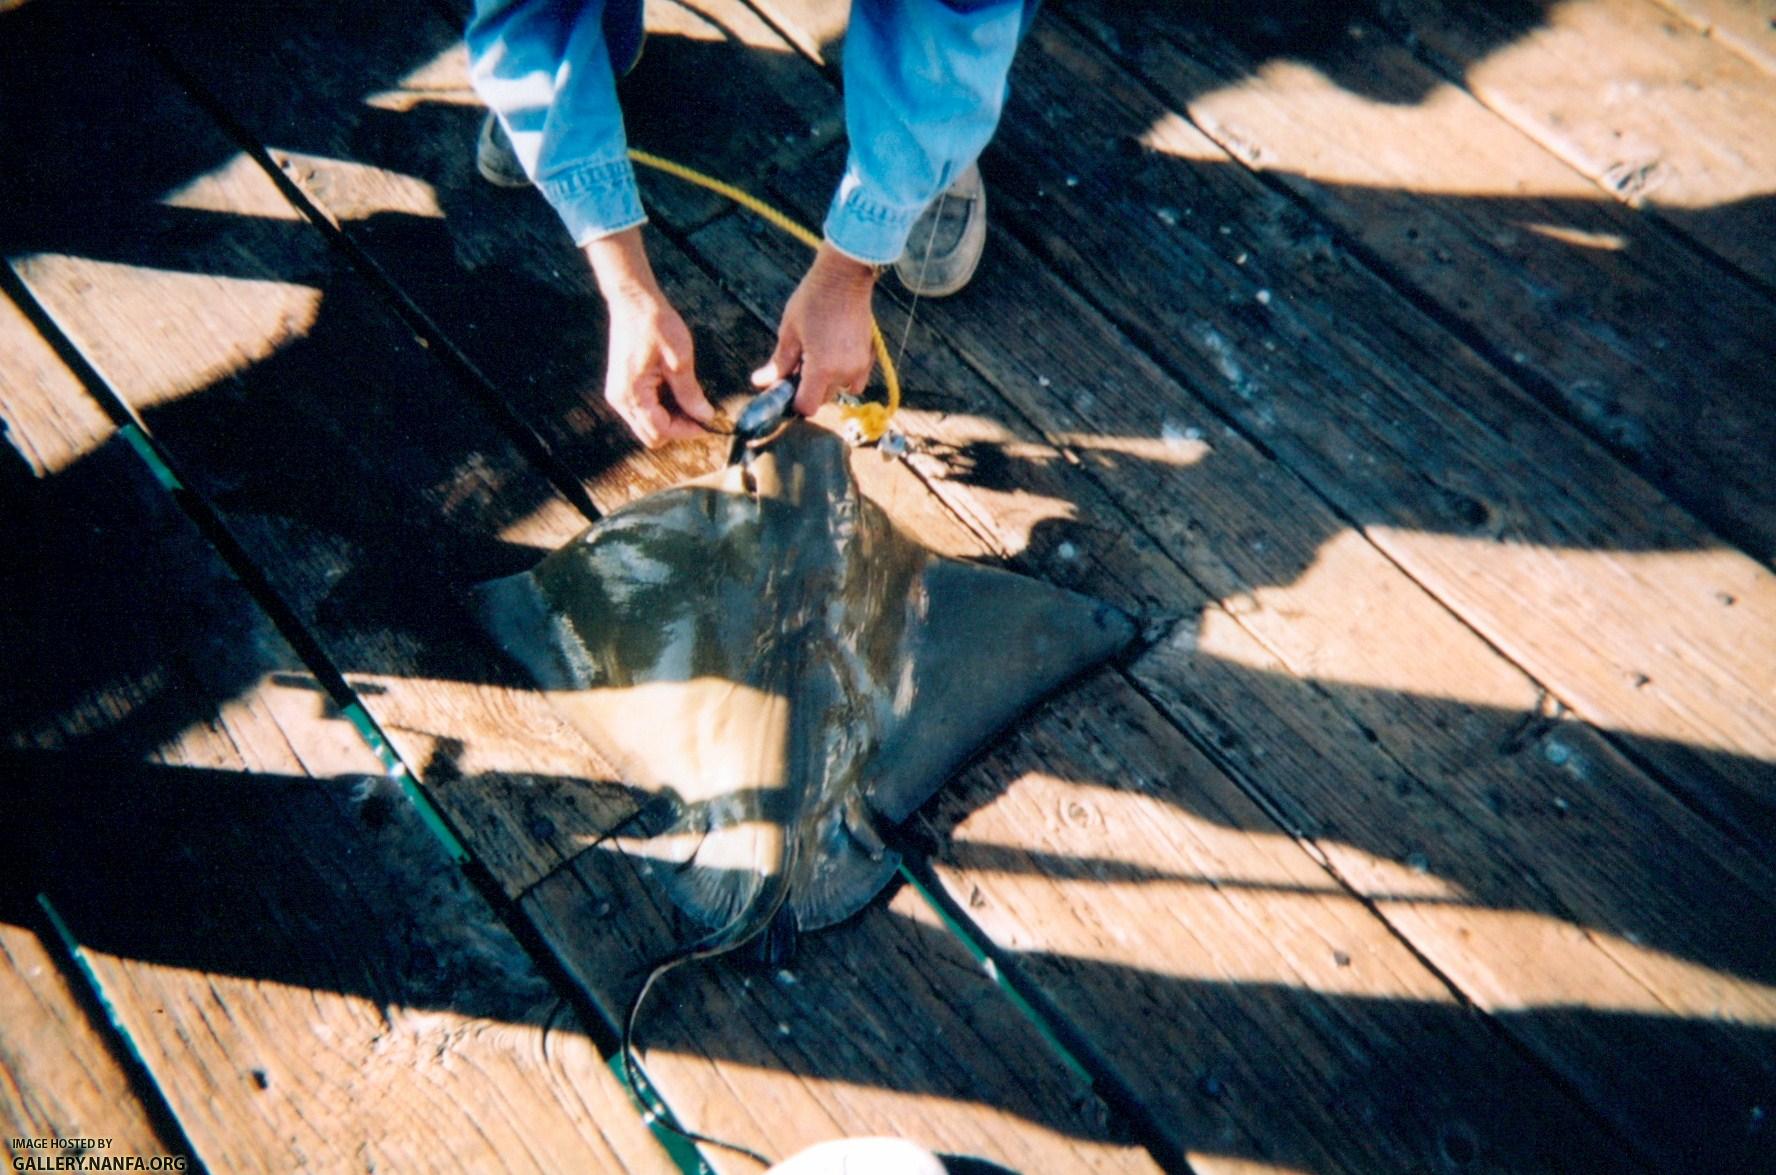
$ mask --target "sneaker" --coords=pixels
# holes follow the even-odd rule
[[[917,296],[931,298],[944,297],[960,291],[970,281],[980,261],[986,237],[986,195],[978,167],[971,163],[948,189],[931,204],[912,227],[905,252],[895,264],[895,272],[904,289]]]
[[[477,141],[476,162],[478,172],[486,181],[499,187],[518,188],[529,186],[531,182],[518,159],[508,136],[495,115],[489,111],[482,125]]]

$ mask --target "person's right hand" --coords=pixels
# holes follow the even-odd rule
[[[592,242],[585,247],[610,313],[604,397],[645,445],[654,448],[674,440],[699,437],[716,415],[696,378],[693,339],[683,320],[664,295],[654,277],[637,227]]]
[[[828,242],[822,242],[811,265],[787,303],[781,317],[775,350],[766,364],[751,374],[751,382],[762,391],[781,379],[799,376],[795,405],[798,413],[810,417],[825,403],[844,393],[861,394],[874,367],[872,298],[877,268],[844,255]]]

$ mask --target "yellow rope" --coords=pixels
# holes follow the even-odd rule
[[[724,196],[751,211],[811,248],[819,248],[820,237],[790,217],[746,191],[689,167],[638,149],[630,149],[628,154],[634,162],[671,175]],[[881,367],[887,398],[886,403],[868,402],[840,407],[842,420],[857,429],[866,444],[881,440],[900,404],[901,393],[898,375],[883,334],[872,317],[871,327],[873,344]]]

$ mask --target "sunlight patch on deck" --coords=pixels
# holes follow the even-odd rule
[[[364,105],[394,112],[407,112],[427,103],[479,107],[484,105],[470,83],[466,46],[456,38],[431,59],[403,76],[393,87],[366,95]],[[666,36],[708,43],[737,42],[754,50],[783,53],[786,49],[778,34],[749,10],[740,7],[727,13],[733,23],[729,26],[676,0],[654,0],[645,7],[645,27],[648,38]]]
[[[1755,1027],[1776,1027],[1776,988],[1689,960],[1620,935],[1530,911],[1478,907],[1442,908],[1387,901],[1378,903],[1383,915],[1407,928],[1415,943],[1441,961],[1471,999],[1490,1012],[1508,1012],[1561,1007],[1735,1023]]]
[[[211,212],[232,217],[251,217],[300,223],[302,216],[268,180],[258,163],[244,151],[218,166],[198,175],[170,190],[159,201],[163,206]]]
[[[424,104],[460,105],[479,108],[483,104],[469,83],[466,45],[456,39],[430,60],[407,74],[392,88],[371,93],[363,99],[365,106],[405,114]]]
[[[1588,692],[1563,699],[1585,715],[1587,699],[1610,700],[1607,730],[1776,762],[1776,577],[1731,547],[1665,551],[1584,550],[1378,526],[1371,531],[1381,550],[1399,553],[1406,568],[1438,567],[1443,601],[1424,596],[1409,579],[1374,575],[1375,553],[1365,535],[1347,530],[1323,543],[1313,563],[1288,583],[1255,587],[1205,609],[1195,630],[1184,633],[1198,653],[1267,672],[1279,671],[1271,650],[1255,645],[1250,634],[1258,631],[1268,645],[1288,632],[1262,635],[1278,624],[1312,636],[1283,659],[1294,674],[1318,682],[1517,712],[1532,705],[1526,677],[1503,660],[1464,655],[1475,638],[1465,626],[1410,620],[1413,611],[1452,609],[1463,615],[1485,617],[1485,602],[1507,591],[1520,596],[1523,622],[1508,632],[1484,632],[1514,660],[1533,669],[1557,654],[1541,644],[1568,628],[1527,622],[1537,617],[1593,616],[1595,641],[1561,649],[1574,682]],[[1613,639],[1621,631],[1642,634],[1634,644]],[[1722,613],[1738,638],[1723,641]]]
[[[1606,252],[1620,252],[1628,247],[1627,237],[1617,233],[1582,229],[1549,223],[1530,222],[1522,226],[1533,234],[1580,248]]]
[[[1192,1169],[1205,1175],[1311,1175],[1306,1169],[1246,1158],[1192,1150],[1187,1152],[1187,1157]]]
[[[317,287],[284,281],[188,272],[55,254],[36,254],[14,262],[19,274],[34,286],[85,291],[79,299],[54,306],[56,319],[82,319],[77,328],[63,327],[78,337],[115,338],[118,345],[89,357],[112,384],[127,389],[130,404],[139,412],[206,388],[271,356],[307,335],[319,316],[323,295]],[[126,338],[128,332],[146,332],[142,338]]]
[[[423,1007],[396,999],[375,955],[361,966],[351,952],[361,944],[341,930],[339,959],[265,961],[269,974],[237,973],[128,957],[89,947],[83,952],[116,1008],[117,1019],[211,1169],[289,1168],[303,1163],[318,1169],[424,1169],[437,1160],[440,1139],[428,1113],[470,1119],[449,1158],[468,1169],[492,1169],[565,1142],[581,1157],[579,1138],[598,1129],[590,1116],[600,1107],[579,1090],[609,1099],[598,1083],[609,1080],[596,1047],[584,1032],[550,1016],[553,1005],[535,977],[502,981],[485,974],[465,974],[454,958],[432,964],[457,986],[440,990],[440,1007]],[[573,1099],[547,1100],[526,1089],[524,1079],[540,1069],[547,1074],[542,1089],[574,1089]],[[340,990],[277,978],[281,968],[329,982],[371,984],[366,990]],[[219,968],[239,964],[224,946],[214,953]],[[510,1095],[510,1103],[489,1103],[489,1089]],[[193,956],[206,959],[209,944],[196,942]]]
[[[1115,435],[1071,432],[1060,433],[1055,438],[1060,447],[1080,452],[1132,458],[1147,463],[1185,468],[1198,464],[1210,455],[1212,448],[1201,428],[1167,422],[1158,436]]]
[[[1586,550],[1378,527],[1375,536],[1386,547],[1410,548],[1413,563],[1444,568],[1450,606],[1465,612],[1464,586],[1473,584],[1477,594],[1509,588],[1519,594],[1523,622],[1487,635],[1521,664],[1533,667],[1560,656],[1570,670],[1576,695],[1567,699],[1582,714],[1597,707],[1596,721],[1613,731],[1776,762],[1776,577],[1739,551],[1725,547],[1662,551]],[[1540,644],[1550,628],[1529,621],[1541,616],[1592,617],[1592,640],[1553,650]],[[1428,681],[1407,686],[1419,694],[1435,687]],[[1602,719],[1601,699],[1610,699],[1608,721]],[[1636,634],[1632,642],[1618,639],[1624,631]]]
[[[761,22],[744,29],[728,29],[711,17],[675,0],[656,0],[645,7],[645,26],[648,37],[664,35],[718,44],[733,39],[754,48],[781,49],[781,44]]]
[[[1204,612],[1194,633],[1194,652],[1269,673],[1279,669],[1273,649],[1253,643],[1254,632],[1269,645],[1290,639],[1292,646],[1284,660],[1292,673],[1307,679],[1518,711],[1533,703],[1535,693],[1521,675],[1504,662],[1470,655],[1478,643],[1467,628],[1446,623],[1444,608],[1404,575],[1393,574],[1363,535],[1347,529],[1322,542],[1313,562],[1287,583],[1258,586],[1229,596]]]
[[[1776,138],[1767,133],[1776,112],[1776,100],[1765,72],[1700,32],[1680,26],[1656,6],[1626,4],[1613,0],[1565,0],[1550,7],[1540,25],[1466,68],[1470,88],[1631,202],[1701,210],[1776,193]]]
[[[1016,951],[1088,961],[1106,968],[1216,984],[1267,985],[1420,1003],[1447,1003],[1454,997],[1376,922],[1366,905],[1349,894],[1289,836],[1251,819],[1256,813],[1223,812],[1212,797],[1226,782],[1205,762],[1166,767],[1165,793],[1153,795],[1157,780],[1128,776],[1112,787],[1028,769],[1009,783],[1001,797],[965,817],[932,865],[965,900],[969,914],[992,940]],[[1459,886],[1411,863],[1369,856],[1365,864],[1378,889],[1400,900],[1463,910],[1467,898]],[[1178,796],[1202,799],[1205,815],[1183,806]]]
[[[466,46],[455,39],[434,57],[405,75],[392,87],[370,93],[363,100],[364,106],[404,114],[429,104],[482,108],[483,103],[470,84]],[[734,27],[725,27],[710,17],[674,0],[655,0],[644,9],[648,37],[667,36],[709,43],[722,43],[733,40],[756,50],[783,52],[783,44],[769,27],[748,12],[742,12]]]
[[[1038,493],[1027,486],[1028,478],[1009,472],[1063,463],[1113,464],[1124,458],[1178,469],[1194,466],[1211,457],[1214,450],[1206,429],[1184,414],[1163,422],[1157,435],[1113,434],[1075,430],[1056,430],[1039,439],[1028,439],[999,419],[967,413],[951,413],[902,407],[896,423],[915,439],[906,465],[944,496],[951,508],[973,520],[981,531],[990,531],[1009,554],[1018,555],[1029,549],[1037,529],[1044,526],[1092,525],[1072,499]],[[879,458],[867,452],[854,457],[854,467],[867,494],[876,495],[876,485],[867,475]],[[979,551],[952,550],[920,537],[941,552],[965,558],[977,556]],[[964,483],[968,492],[953,498],[943,492],[944,482]],[[1056,395],[1075,400],[1092,395],[1081,389],[1058,389]],[[915,529],[929,529],[929,523],[908,523]],[[893,516],[896,512],[887,501],[878,501]]]
[[[1189,118],[1172,111],[1156,119],[1140,139],[1150,150],[1200,162],[1225,162],[1229,154],[1255,169],[1298,175],[1310,181],[1389,193],[1610,202],[1596,182],[1549,151],[1524,150],[1523,131],[1461,88],[1437,79],[1413,102],[1388,101],[1364,96],[1310,64],[1278,58],[1237,82],[1207,89],[1188,103]],[[1651,170],[1647,193],[1665,206],[1700,209],[1776,193],[1776,153],[1740,141],[1731,149],[1699,140],[1660,141],[1650,136],[1688,123],[1722,122],[1721,110],[1740,100],[1768,105],[1748,66],[1741,88],[1690,85],[1684,70],[1707,72],[1703,62],[1671,65],[1642,61],[1638,77],[1614,86],[1600,100],[1623,110],[1630,125],[1643,121],[1634,112],[1664,103],[1675,113],[1643,132],[1628,124],[1616,153]],[[1608,24],[1608,13],[1597,5],[1568,3],[1553,13],[1557,32],[1537,31],[1491,55],[1472,69],[1480,85],[1499,78],[1502,92],[1534,93],[1538,107],[1557,105],[1559,54],[1580,52],[1584,37]],[[1370,51],[1399,59],[1402,76],[1428,76],[1402,48],[1373,43]],[[1599,96],[1585,92],[1570,96],[1566,105],[1581,108]],[[1614,158],[1598,158],[1596,168],[1622,167]]]
[[[1591,182],[1550,156],[1531,153],[1527,164],[1520,133],[1455,86],[1439,81],[1418,101],[1405,104],[1374,99],[1352,91],[1309,64],[1273,59],[1239,82],[1208,91],[1190,102],[1189,114],[1220,146],[1165,119],[1149,131],[1148,144],[1163,152],[1205,161],[1231,154],[1255,169],[1292,173],[1315,182],[1431,195],[1551,197],[1601,203],[1605,200]]]
[[[435,770],[444,786],[487,786],[477,782],[503,776],[531,787],[542,781],[593,791],[608,783],[613,774],[597,753],[551,706],[540,690],[490,689],[481,682],[350,672],[345,680],[359,695],[375,699],[379,719],[402,754],[424,780]],[[499,726],[475,730],[459,727],[438,731],[436,716],[467,713],[498,700]],[[589,844],[608,829],[600,825],[586,830],[578,843]],[[324,707],[329,703],[323,694],[315,696],[314,705]]]
[[[1195,982],[1283,987],[1351,997],[1442,1004],[1453,998],[1443,985],[1407,958],[1398,940],[1374,924],[1372,909],[1405,934],[1478,1004],[1497,1012],[1559,1007],[1776,1026],[1776,987],[1664,951],[1631,931],[1588,926],[1534,910],[1488,908],[1419,854],[1393,861],[1343,840],[1324,842],[1348,888],[1308,856],[1294,837],[1241,823],[1212,802],[1213,784],[1180,782],[1171,774],[1181,796],[1195,796],[1209,814],[1199,815],[1173,798],[1152,795],[1152,781],[1129,777],[1114,787],[1028,770],[1011,781],[1000,798],[961,821],[934,866],[967,901],[970,915],[994,940],[1012,949]],[[1008,822],[1045,829],[1032,843],[1010,844],[995,826]]]
[[[323,192],[329,188],[348,190],[353,194],[349,219],[363,220],[385,212],[427,219],[443,219],[444,213],[436,188],[430,183],[415,176],[352,160],[276,150],[274,155],[304,188],[319,181]]]

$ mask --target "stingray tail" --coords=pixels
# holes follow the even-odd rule
[[[760,891],[729,923],[687,946],[673,950],[652,964],[626,1010],[621,1045],[623,1075],[634,1096],[641,1103],[649,1121],[692,1142],[714,1146],[744,1156],[767,1168],[772,1165],[771,1160],[742,1144],[709,1136],[676,1124],[652,1107],[638,1079],[639,1069],[635,1039],[638,1018],[644,1002],[654,985],[665,975],[684,964],[715,958],[746,945],[769,928],[788,899],[793,868],[794,841],[786,837],[776,853],[777,860],[767,867]]]

